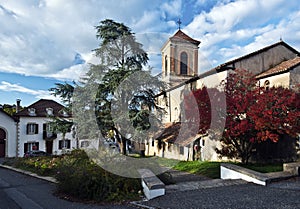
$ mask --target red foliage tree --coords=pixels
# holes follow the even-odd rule
[[[252,153],[251,151],[255,143],[271,139],[274,143],[278,141],[280,135],[286,134],[291,136],[295,136],[299,127],[299,118],[300,114],[299,103],[297,99],[298,95],[294,92],[292,90],[280,87],[276,88],[275,87],[265,90],[259,86],[253,75],[245,70],[237,70],[229,75],[223,85],[224,90],[226,95],[227,109],[225,130],[221,140],[222,144],[222,149],[216,149],[217,153],[223,156],[241,158],[242,163],[247,163]]]
[[[262,88],[256,101],[256,105],[251,106],[251,109],[249,113],[253,120],[254,121],[255,129],[259,131],[256,137],[258,141],[264,141],[268,139],[276,143],[279,140],[280,136],[286,134],[295,138],[300,129],[299,122],[300,115],[299,102],[299,94],[289,89],[281,87],[273,87],[267,90]]]
[[[241,158],[243,163],[247,163],[249,158],[251,155],[251,151],[253,147],[257,132],[255,129],[254,121],[252,119],[249,114],[250,108],[257,102],[255,102],[259,93],[259,88],[255,79],[252,74],[249,73],[245,70],[237,70],[233,73],[229,74],[229,75],[222,85],[226,96],[226,102],[227,108],[225,129],[223,135],[221,139],[222,147],[221,149],[216,149],[217,153],[222,156],[226,156],[230,158]]]
[[[191,130],[195,133],[198,133],[203,135],[207,133],[207,131],[210,127],[211,121],[211,105],[209,96],[207,88],[204,86],[203,88],[192,91],[187,94],[184,95],[184,101],[185,119],[186,121],[189,125],[189,127],[197,128],[199,130]]]

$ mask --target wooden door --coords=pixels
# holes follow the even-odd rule
[[[47,140],[46,143],[46,151],[48,154],[52,154],[53,146],[53,140]]]

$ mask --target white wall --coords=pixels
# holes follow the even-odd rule
[[[264,87],[264,84],[267,79],[270,83],[270,87],[276,86],[275,87],[281,86],[284,87],[289,88],[290,82],[290,73],[288,72],[286,73],[285,73],[277,75],[272,76],[262,79],[259,80],[260,86],[263,87]]]
[[[5,148],[6,153],[6,157],[15,157],[16,155],[16,122],[10,117],[4,113],[2,112],[0,112],[0,128],[2,128],[6,133],[6,150]]]
[[[46,140],[43,139],[43,124],[47,123],[51,119],[44,117],[20,117],[19,128],[19,137],[18,156],[22,157],[24,154],[24,145],[25,143],[34,142],[38,142],[39,144],[39,150],[46,151]],[[63,139],[61,134],[57,134],[57,138],[53,140],[53,151],[52,149],[53,154],[61,154],[62,150],[59,149],[59,140]],[[33,123],[38,124],[38,134],[27,135],[26,131],[28,122],[29,123]],[[70,139],[71,141],[71,145],[70,149],[75,148],[76,148],[76,141],[77,140],[73,139],[72,133],[67,133],[65,137],[65,139]]]
[[[227,78],[228,72],[229,71],[224,71],[222,72],[213,74],[202,79],[199,79],[197,82],[196,88],[199,89],[205,86],[208,88],[214,88],[219,86],[221,82]]]

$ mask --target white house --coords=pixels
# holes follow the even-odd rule
[[[49,127],[50,117],[54,116],[66,119],[71,119],[71,115],[64,111],[64,106],[52,100],[41,99],[20,111],[19,112],[20,100],[17,100],[17,113],[12,117],[0,109],[0,157],[22,157],[26,151],[30,151],[35,149],[44,151],[50,154],[60,154],[71,150],[77,147],[77,142],[74,130],[70,130],[66,135],[63,141],[61,133],[53,133]]]
[[[0,109],[0,157],[12,157],[16,156],[17,151],[16,147],[17,141],[17,128],[16,130],[17,119],[13,117],[8,114],[1,108]]]

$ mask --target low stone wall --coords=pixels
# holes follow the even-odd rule
[[[284,163],[283,166],[283,170],[289,172],[293,174],[293,175],[300,176],[300,162],[295,162],[293,163]]]
[[[153,172],[148,169],[139,169],[138,171],[140,174],[142,183],[143,191],[147,199],[149,200],[159,196],[165,195],[165,185]]]
[[[245,168],[232,164],[226,163],[222,163],[220,167],[221,179],[242,179],[249,182],[252,182],[256,184],[263,185],[265,186],[268,178],[264,175],[258,172]]]
[[[296,163],[289,163],[283,164],[283,171],[281,172],[261,173],[245,168],[232,164],[226,163],[222,163],[220,167],[221,179],[240,179],[257,184],[265,186],[274,181],[276,181],[290,178],[296,176],[300,175],[299,174],[300,163]]]

